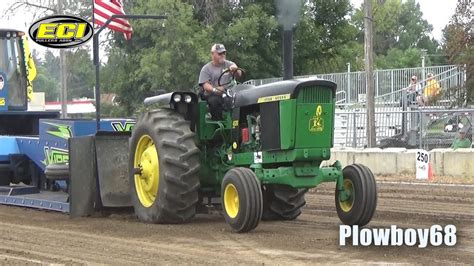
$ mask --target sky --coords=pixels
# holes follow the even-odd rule
[[[420,8],[423,14],[423,18],[429,22],[433,27],[433,31],[430,35],[439,41],[442,41],[442,31],[444,27],[448,24],[450,19],[455,12],[457,0],[416,0],[416,2],[420,4]],[[362,0],[349,0],[355,7],[359,7],[364,1]]]
[[[431,36],[440,41],[442,40],[442,29],[448,24],[449,20],[455,11],[457,0],[416,0],[419,4],[424,18],[434,27]],[[2,18],[5,11],[10,5],[17,0],[0,0],[0,27],[6,28],[11,27],[18,29],[27,30],[29,26],[32,23],[33,15],[28,13],[17,14],[8,18]],[[39,46],[32,42],[31,48],[44,52],[46,48]],[[355,7],[359,7],[363,0],[350,0]]]

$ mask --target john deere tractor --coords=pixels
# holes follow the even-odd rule
[[[238,84],[228,70],[222,73],[219,83],[227,76],[224,95],[225,109],[222,121],[213,121],[209,115],[207,103],[199,94],[191,92],[174,92],[147,98],[144,103],[158,105],[156,109],[143,113],[134,127],[130,141],[130,178],[132,189],[131,195],[135,213],[141,221],[152,223],[187,223],[202,205],[213,205],[220,206],[226,221],[235,232],[247,232],[256,228],[261,220],[293,220],[299,216],[305,203],[305,193],[323,182],[336,182],[335,200],[338,216],[344,224],[363,226],[370,221],[376,208],[377,194],[376,183],[372,173],[365,165],[355,164],[343,168],[337,160],[331,167],[320,167],[322,161],[330,159],[330,149],[333,144],[336,83],[319,79],[307,79],[287,80],[260,86]]]

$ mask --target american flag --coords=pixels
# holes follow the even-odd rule
[[[94,22],[98,25],[104,25],[107,20],[114,14],[125,14],[123,10],[122,4],[121,0],[94,0],[95,3],[94,8]],[[130,40],[133,30],[131,26],[128,21],[128,20],[120,18],[115,18],[109,23],[107,27],[115,31],[123,32],[126,40]]]

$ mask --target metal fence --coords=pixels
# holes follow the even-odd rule
[[[472,136],[474,117],[474,109],[462,109],[454,110],[438,109],[428,107],[424,108],[411,108],[405,111],[400,109],[388,111],[382,110],[376,110],[375,117],[377,147],[388,147],[423,148],[429,150],[436,148],[450,148],[455,138],[461,137],[459,131],[463,130],[466,136],[472,144]],[[355,109],[350,111],[344,110],[336,110],[335,131],[334,142],[336,147],[351,147],[360,148],[365,147],[367,143],[366,136],[366,124],[367,114],[365,109]]]
[[[462,67],[453,67],[436,74],[433,78],[439,83],[441,90],[441,96],[434,101],[421,105],[418,99],[422,97],[426,79],[419,82],[421,91],[410,93],[407,88],[402,88],[395,91],[386,93],[375,97],[375,112],[377,145],[381,147],[393,147],[422,148],[429,149],[450,147],[458,133],[459,128],[457,124],[467,125],[472,132],[472,116],[473,110],[465,110],[459,109],[466,105],[465,72]],[[366,143],[366,109],[365,98],[356,103],[345,104],[338,100],[338,110],[335,123],[335,146],[356,147],[364,147]],[[453,123],[461,117],[464,121]],[[471,142],[473,133],[469,133]],[[462,114],[463,110],[467,113]]]
[[[472,144],[472,129],[474,109],[460,109],[466,104],[466,92],[465,88],[466,72],[464,67],[453,65],[440,66],[381,70],[374,71],[376,136],[378,146],[385,147],[399,147],[432,149],[437,148],[449,148],[459,133],[460,125],[467,127],[469,140]],[[365,72],[348,72],[344,73],[320,74],[294,77],[301,78],[315,77],[333,81],[338,85],[336,96],[337,112],[336,110],[334,143],[336,147],[363,147],[367,145],[366,134],[366,81]],[[441,96],[433,102],[421,107],[416,99],[418,95],[409,94],[407,88],[413,75],[417,76],[421,90],[417,94],[422,95],[427,82],[426,75],[431,72],[435,80],[439,83],[441,90]],[[261,85],[282,80],[282,78],[272,78],[257,80],[249,80],[245,84]]]
[[[456,66],[441,72],[434,75],[433,78],[440,86],[441,94],[440,98],[435,102],[429,105],[444,106],[449,106],[453,107],[456,105],[461,106],[466,99],[465,86],[466,74],[464,68],[459,66]],[[375,103],[381,105],[379,104],[394,106],[401,106],[403,100],[411,95],[406,95],[408,86],[406,85],[396,90],[375,96]],[[418,82],[422,91],[416,92],[421,95],[426,86],[428,79],[423,79]],[[365,103],[365,98],[358,100]]]
[[[449,89],[456,87],[462,87],[465,80],[465,71],[463,67],[454,65],[446,65],[444,66],[434,66],[426,67],[380,70],[375,70],[374,74],[375,96],[381,99],[379,101],[390,102],[395,102],[400,98],[401,90],[409,85],[411,76],[416,75],[420,81],[420,85],[424,86],[425,78],[428,73],[432,73],[441,83],[442,88]],[[337,100],[338,104],[353,104],[365,101],[366,89],[366,81],[365,72],[361,71],[357,72],[350,72],[326,74],[319,74],[300,76],[296,76],[295,78],[317,77],[335,82],[338,86],[337,95]],[[246,84],[261,85],[282,80],[280,76],[279,78],[273,78],[247,81]]]

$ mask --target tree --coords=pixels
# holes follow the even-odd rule
[[[336,1],[312,0],[304,5],[301,21],[296,28],[295,39],[295,74],[302,75],[312,73],[327,73],[344,71],[347,61],[356,66],[360,66],[363,58],[363,50],[362,45],[355,42],[357,31],[355,27],[351,25],[348,16],[352,10],[351,6],[348,0]]]
[[[69,14],[81,17],[85,19],[89,19],[92,15],[91,6],[91,0],[15,0],[5,11],[3,16],[9,17],[21,14],[33,14],[32,20],[36,20],[45,16],[62,13],[63,14]],[[58,6],[58,1],[61,1],[63,5],[63,11],[59,13]]]
[[[67,51],[66,55],[69,68],[67,79],[68,79],[68,99],[70,100],[76,98],[83,98],[85,97],[90,98],[94,98],[94,92],[93,90],[95,82],[95,74],[92,66],[93,64],[90,53],[89,54],[89,49],[81,47],[80,48]]]
[[[86,48],[68,50],[66,53],[70,67],[68,73],[68,99],[87,97],[92,99],[95,79],[89,52]],[[40,92],[45,92],[46,101],[59,101],[60,86],[59,65],[59,57],[53,54],[50,50],[46,50],[44,57],[44,60],[40,60],[35,53],[33,53],[35,61],[37,65],[37,77],[33,82],[34,90]]]
[[[141,0],[134,2],[130,13],[137,14],[165,14],[169,18],[163,21],[149,20],[137,20],[133,21],[134,34],[131,41],[125,43],[121,34],[115,34],[106,68],[113,68],[105,71],[111,75],[104,79],[114,81],[110,84],[104,84],[104,86],[117,93],[121,102],[125,106],[128,113],[133,112],[143,101],[144,97],[154,95],[160,90],[172,91],[177,90],[190,90],[196,85],[199,72],[202,66],[208,59],[208,50],[211,45],[207,28],[199,25],[194,18],[192,5],[179,1],[168,0],[150,1]]]
[[[443,29],[443,39],[444,43],[443,48],[448,56],[450,63],[466,65],[467,78],[466,84],[467,90],[467,98],[470,102],[474,102],[474,53],[473,40],[474,30],[473,32],[474,24],[472,17],[473,4],[472,0],[458,0],[458,1],[455,13],[452,17],[449,24]]]
[[[44,92],[46,101],[59,101],[59,89],[60,85],[59,78],[59,57],[55,56],[50,50],[47,50],[44,56],[44,60],[40,60],[34,52],[33,53],[34,61],[36,62],[37,70],[37,76],[35,80],[33,80],[33,87],[35,91],[40,92]]]
[[[420,5],[413,0],[402,1],[398,0],[377,1],[373,0],[372,3],[374,11],[374,50],[376,57],[376,68],[386,68],[416,66],[420,64],[414,64],[417,59],[420,63],[420,57],[409,60],[408,56],[414,56],[420,53],[413,50],[426,49],[428,54],[440,54],[439,43],[428,35],[433,28],[422,16]],[[363,6],[357,8],[352,18],[352,21],[359,31],[358,38],[359,42],[363,41],[363,36],[362,32],[363,26]],[[443,63],[442,58],[434,58],[439,63]],[[427,65],[431,64],[431,60],[427,60]],[[388,57],[392,61],[385,61]],[[409,62],[408,66],[403,64]]]
[[[378,68],[382,69],[397,68],[402,68],[417,67],[420,65],[421,51],[415,48],[410,48],[406,50],[402,50],[398,48],[391,48],[386,55],[380,55],[376,57],[375,62]]]
[[[222,21],[214,28],[214,42],[221,42],[225,43],[228,50],[228,58],[233,61],[246,70],[246,78],[248,79],[281,76],[280,37],[278,30],[278,24],[275,17],[267,13],[261,5],[255,3],[245,4],[245,8],[233,10],[233,19],[230,21]],[[212,43],[208,43],[205,49],[209,49]]]

